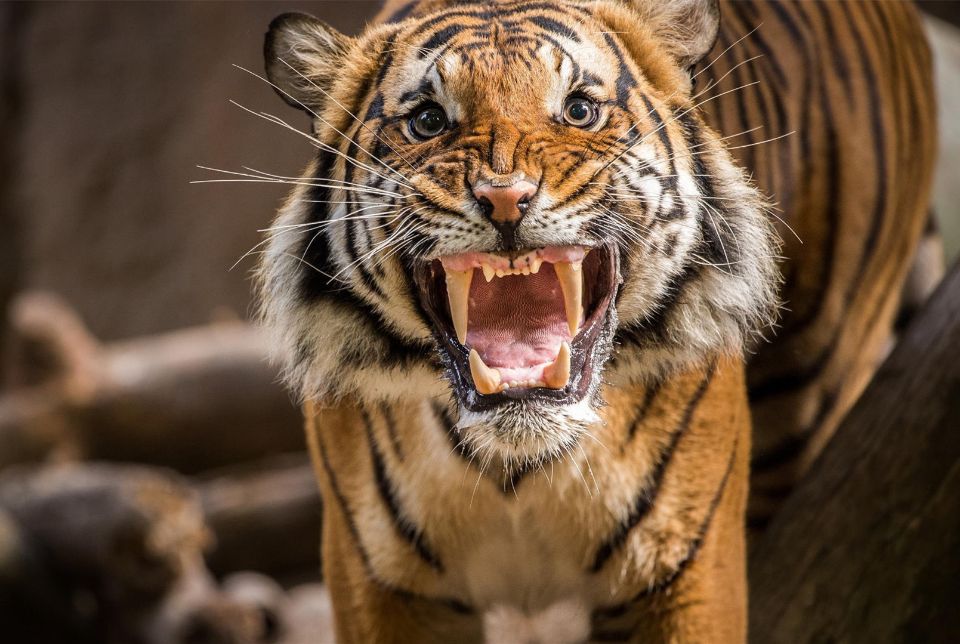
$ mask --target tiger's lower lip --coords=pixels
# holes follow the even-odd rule
[[[561,405],[576,403],[585,396],[608,351],[596,349],[599,338],[603,338],[607,348],[617,316],[613,304],[619,285],[619,254],[613,245],[590,248],[562,247],[538,254],[539,249],[509,256],[479,257],[484,253],[466,254],[410,264],[423,308],[431,321],[449,377],[459,399],[470,410],[495,408],[511,400],[528,400]],[[564,292],[562,284],[567,277],[557,274],[556,266],[580,262],[579,281],[580,293]],[[483,265],[486,260],[505,275],[486,280]],[[571,317],[571,294],[580,305]],[[469,282],[462,274],[470,270]],[[451,278],[448,271],[461,273]]]

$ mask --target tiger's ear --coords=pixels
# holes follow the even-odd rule
[[[336,75],[345,62],[351,39],[313,16],[300,13],[285,13],[275,18],[271,23],[265,38],[264,48],[265,66],[267,77],[281,97],[292,106],[306,111],[322,102]]]
[[[714,45],[719,31],[720,13],[718,0],[621,0],[635,9],[641,16],[644,21],[660,38],[683,69],[688,69],[700,62]]]

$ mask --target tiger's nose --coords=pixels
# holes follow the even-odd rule
[[[484,212],[494,226],[503,232],[503,228],[514,229],[518,225],[528,209],[530,201],[537,191],[537,185],[524,179],[507,186],[497,186],[491,183],[484,183],[473,187],[474,196]]]

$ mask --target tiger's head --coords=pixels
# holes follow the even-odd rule
[[[410,3],[386,21],[350,38],[306,14],[284,14],[271,23],[265,48],[268,81],[286,101],[310,115],[316,155],[278,215],[258,276],[264,319],[282,353],[289,379],[303,396],[368,401],[453,394],[463,442],[476,453],[511,463],[549,458],[569,449],[596,418],[601,385],[652,380],[726,352],[736,353],[775,316],[777,243],[761,198],[698,112],[691,71],[707,55],[717,35],[719,15],[715,0],[636,0],[480,2],[423,1]]]

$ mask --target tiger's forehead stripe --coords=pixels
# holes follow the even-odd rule
[[[554,67],[544,50],[552,47],[555,58],[567,58],[572,68],[571,79],[561,83],[569,91],[575,87],[616,89],[618,104],[628,110],[629,90],[636,87],[635,75],[628,69],[622,49],[612,36],[591,23],[594,19],[581,7],[559,4],[537,3],[533,4],[508,4],[449,9],[420,22],[410,18],[410,26],[394,33],[377,80],[378,88],[400,88],[403,92],[391,100],[389,92],[381,90],[381,107],[385,93],[389,111],[404,113],[413,103],[429,97],[435,100],[441,89],[435,81],[439,75],[440,86],[459,73],[476,72],[480,66],[495,71],[499,66],[509,73],[537,72],[534,66],[540,60],[548,69]],[[617,78],[602,79],[603,71],[611,68],[620,71]],[[552,95],[559,90],[552,84],[545,92]],[[447,101],[439,101],[447,108]]]

